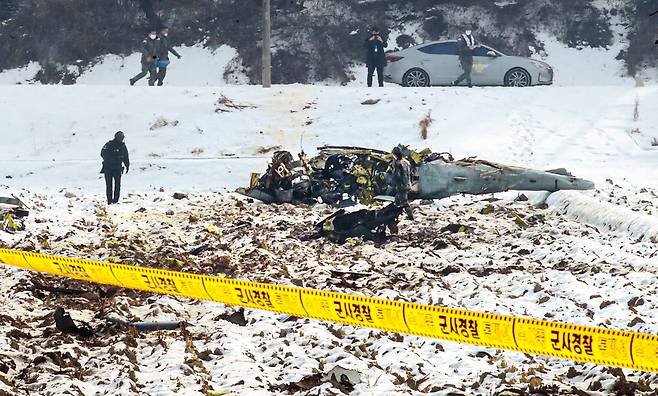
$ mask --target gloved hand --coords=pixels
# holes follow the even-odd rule
[[[126,166],[125,171],[126,175],[127,174],[129,170],[129,166]]]
[[[179,54],[178,56],[177,54],[177,58],[180,59],[183,57]]]

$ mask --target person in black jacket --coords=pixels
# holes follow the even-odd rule
[[[167,71],[167,67],[170,62],[169,59],[169,51],[179,59],[182,57],[171,45],[168,36],[169,31],[168,27],[163,27],[160,32],[159,37],[159,43],[157,55],[157,85],[162,86]]]
[[[480,45],[475,39],[469,27],[458,39],[457,42],[459,50],[459,58],[463,73],[453,83],[453,85],[457,85],[466,78],[469,88],[472,88],[471,74],[473,65],[473,53],[476,48],[480,47]]]
[[[103,163],[101,171],[104,175],[106,184],[106,194],[108,205],[118,203],[121,185],[121,177],[124,169],[122,165],[125,165],[125,172],[128,173],[130,165],[128,151],[124,141],[125,137],[123,131],[118,131],[115,135],[113,140],[108,141],[103,147],[101,151],[101,156],[103,159]],[[114,190],[113,188],[114,181]]]
[[[394,158],[392,165],[393,170],[392,175],[392,185],[395,190],[395,205],[403,209],[407,215],[408,220],[414,220],[413,212],[410,206],[408,196],[411,189],[411,166],[408,160],[404,157],[400,146],[395,146],[392,151]]]
[[[383,70],[386,65],[386,60],[384,50],[387,46],[387,42],[381,36],[377,27],[372,27],[371,36],[366,40],[364,45],[367,51],[366,63],[368,70],[367,83],[368,87],[372,87],[372,82],[374,71],[377,70],[377,74],[379,87],[383,87]]]
[[[142,53],[141,60],[142,71],[134,77],[130,79],[130,84],[131,86],[144,77],[149,73],[149,78],[148,82],[150,86],[153,86],[157,77],[156,74],[156,65],[158,50],[160,43],[156,31],[153,29],[148,31],[148,36],[143,40],[142,44],[141,53]]]

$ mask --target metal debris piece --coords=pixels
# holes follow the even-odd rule
[[[316,224],[317,236],[323,236],[337,243],[344,243],[350,238],[361,238],[372,241],[381,242],[386,240],[386,230],[388,229],[391,233],[396,234],[398,230],[397,225],[399,216],[403,213],[403,208],[398,207],[393,204],[391,204],[381,209],[372,209],[374,210],[363,209],[353,212],[348,212],[343,209],[341,209],[322,221]]]
[[[29,209],[19,198],[13,197],[0,197],[0,229],[9,233],[14,233],[18,231],[22,231],[26,228],[23,219],[29,215]]]

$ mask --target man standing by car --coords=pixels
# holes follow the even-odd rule
[[[169,30],[167,26],[162,27],[159,35],[159,43],[157,57],[157,85],[162,86],[167,71],[167,67],[170,63],[169,58],[169,51],[179,59],[182,57],[171,45],[168,36]]]
[[[408,200],[408,195],[411,189],[411,166],[408,160],[404,157],[400,145],[393,148],[392,153],[394,157],[394,160],[392,164],[393,170],[392,184],[395,190],[395,205],[405,210],[408,220],[414,220],[413,213]]]
[[[118,131],[115,135],[113,140],[108,141],[103,147],[101,151],[101,156],[103,159],[103,163],[101,171],[105,176],[106,188],[106,194],[108,205],[118,203],[121,185],[121,178],[123,171],[123,165],[125,165],[125,172],[128,173],[130,165],[128,151],[124,141],[125,137],[123,131]]]
[[[459,58],[463,74],[458,77],[453,83],[453,85],[457,85],[465,79],[469,87],[472,88],[471,72],[473,67],[473,51],[481,45],[475,40],[470,27],[458,38],[457,42],[459,50]]]
[[[366,62],[368,71],[367,82],[368,87],[372,87],[372,81],[374,72],[376,69],[378,79],[379,87],[384,87],[383,82],[384,78],[383,74],[383,70],[386,64],[386,60],[384,50],[387,46],[387,43],[380,35],[378,27],[372,27],[371,36],[366,40],[364,45],[367,51]]]
[[[134,77],[130,79],[130,85],[133,85],[142,78],[146,76],[147,72],[149,73],[149,78],[148,82],[150,86],[154,85],[156,78],[156,65],[159,42],[156,31],[153,29],[148,31],[148,36],[143,40],[141,52],[142,52],[141,61],[142,71]]]

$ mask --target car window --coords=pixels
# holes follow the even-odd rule
[[[432,44],[419,48],[419,51],[429,54],[444,55],[458,55],[457,42],[445,42],[441,43]]]
[[[473,53],[474,56],[487,56],[487,53],[493,49],[483,46],[476,48]]]

